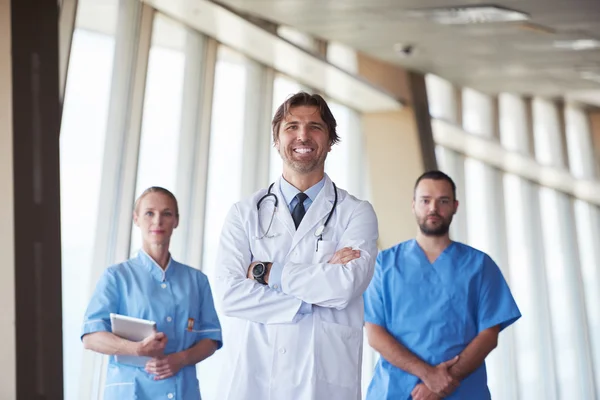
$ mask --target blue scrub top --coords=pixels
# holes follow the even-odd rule
[[[488,255],[462,243],[452,242],[432,265],[416,241],[411,239],[379,253],[376,262],[374,276],[364,296],[366,322],[382,326],[399,342],[427,363],[434,365],[451,359],[462,352],[467,345],[483,330],[499,325],[502,330],[516,321],[521,315],[508,286],[499,268]],[[412,398],[410,394],[420,379],[392,365],[381,357],[377,364],[367,394],[367,400],[403,400]],[[490,399],[485,364],[462,381],[459,387],[448,399]]]
[[[156,321],[158,331],[165,333],[168,339],[165,354],[179,352],[190,348],[202,339],[208,338],[217,341],[220,349],[222,345],[221,327],[214,306],[211,291],[207,277],[200,271],[177,262],[171,258],[165,271],[148,255],[140,250],[137,257],[106,269],[97,286],[85,314],[82,330],[82,337],[86,334],[101,331],[111,332],[110,312],[134,317]],[[108,366],[104,396],[105,400],[122,399],[175,399],[196,400],[200,399],[199,385],[194,365],[184,367],[177,375],[163,380],[155,381],[144,369],[117,363],[114,356],[110,356]],[[193,330],[188,330],[188,318],[194,318]]]

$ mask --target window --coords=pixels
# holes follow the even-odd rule
[[[303,89],[300,84],[282,75],[277,75],[274,80],[273,89],[273,116],[277,109],[287,98]],[[273,182],[281,176],[283,165],[281,157],[275,147],[272,147],[270,154],[269,177],[269,181]]]
[[[184,26],[158,13],[155,15],[151,47],[149,56],[140,145],[136,189],[136,198],[147,188],[151,186],[161,186],[173,192],[177,198],[176,187],[177,160],[180,130],[185,62],[185,49],[186,31]],[[131,244],[131,252],[137,251],[141,246],[141,236],[137,228],[133,225]],[[175,229],[173,239],[177,238],[179,232]],[[178,254],[173,254],[174,258],[178,260]]]
[[[492,137],[494,134],[494,125],[495,121],[494,114],[494,105],[491,97],[471,89],[465,88],[462,93],[463,111],[463,127],[466,132],[486,137]]]
[[[584,110],[571,105],[565,108],[565,121],[568,155],[571,173],[576,177],[582,179],[593,179],[595,170],[594,161],[594,152],[591,137],[591,132],[587,115]]]
[[[552,320],[552,331],[554,344],[557,388],[560,398],[591,398],[592,377],[589,350],[587,344],[587,325],[585,321],[585,310],[581,293],[580,265],[576,247],[572,206],[570,200],[566,195],[547,188],[541,188],[540,193],[544,240],[546,255],[546,271]]]
[[[60,141],[61,205],[62,273],[64,399],[69,400],[78,399],[82,355],[83,351],[80,339],[81,324],[90,293],[91,269],[99,204],[100,188],[115,46],[114,25],[107,23],[91,31],[80,16],[92,13],[97,8],[95,3],[80,1],[76,27],[73,37],[63,113]],[[105,1],[103,11],[105,15],[116,19],[117,1]]]
[[[332,146],[332,150],[327,156],[325,167],[325,171],[336,184],[341,188],[348,190],[352,180],[351,157],[352,142],[356,140],[356,136],[360,135],[360,131],[357,127],[352,125],[352,110],[338,103],[331,101],[327,101],[332,113],[336,119],[337,125],[336,131],[341,141]]]
[[[551,166],[555,166],[560,168],[565,166],[564,158],[562,153],[561,126],[558,110],[556,105],[548,101],[538,99],[534,99],[533,103],[534,133],[534,141],[535,155],[538,162],[544,165]]]
[[[213,279],[215,271],[215,262],[222,226],[232,205],[240,199],[241,185],[245,106],[247,75],[246,60],[240,55],[225,47],[220,47],[218,52],[215,77],[210,145],[205,224],[202,270],[209,278],[214,288]],[[219,352],[198,365],[198,369],[202,398],[209,400],[216,399],[216,389],[221,368],[223,352]],[[221,318],[222,330],[227,329],[226,320]],[[219,300],[215,296],[215,304],[219,310]],[[227,175],[223,176],[223,171],[228,171]]]
[[[600,366],[600,337],[597,333],[600,329],[600,255],[600,251],[598,245],[600,238],[600,210],[596,207],[580,200],[575,200],[574,204],[581,268],[581,280],[583,284],[583,295],[585,299],[585,306],[587,313],[587,321],[591,351],[591,358],[596,366]],[[600,368],[595,368],[595,376],[596,384],[600,384]]]
[[[505,174],[504,179],[507,231],[507,240],[509,261],[508,266],[511,278],[510,284],[511,290],[524,318],[514,325],[515,335],[515,350],[519,396],[524,399],[540,400],[552,397],[553,387],[547,383],[553,380],[552,349],[550,338],[546,328],[549,322],[545,295],[546,282],[544,268],[544,255],[537,250],[541,248],[540,227],[534,221],[539,220],[539,212],[534,204],[537,199],[537,187],[514,175]]]
[[[429,110],[431,116],[455,124],[459,121],[459,113],[456,99],[457,94],[453,85],[449,82],[435,75],[429,74],[425,76]]]

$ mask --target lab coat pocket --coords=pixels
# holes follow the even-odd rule
[[[335,385],[346,387],[356,387],[360,375],[362,348],[362,329],[319,320],[319,330],[316,334],[316,370],[318,378]]]
[[[335,253],[337,242],[335,241],[330,241],[322,240],[318,242],[316,251],[313,257],[313,263],[326,263],[330,261]]]
[[[120,382],[116,383],[111,383],[106,385],[104,389],[104,400],[133,400],[137,399],[136,390],[136,386],[135,382]]]

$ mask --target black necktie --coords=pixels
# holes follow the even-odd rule
[[[305,193],[299,193],[294,197],[296,198],[298,202],[292,211],[292,216],[296,229],[297,229],[306,212],[303,203],[308,197]]]

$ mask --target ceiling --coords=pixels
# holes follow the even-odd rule
[[[462,86],[470,87],[487,93],[510,92],[528,95],[559,96],[572,91],[600,91],[600,82],[582,79],[582,71],[596,73],[600,78],[600,49],[578,51],[558,49],[552,45],[556,41],[579,39],[600,39],[600,0],[500,0],[489,2],[470,0],[449,1],[445,0],[219,0],[223,4],[236,11],[292,27],[322,39],[339,42],[379,59],[416,71],[436,74]],[[543,29],[524,29],[521,22],[479,24],[475,25],[441,25],[426,19],[412,17],[408,11],[427,8],[471,5],[492,4],[528,13],[532,17],[528,23],[543,27]],[[398,43],[413,45],[415,50],[411,56],[403,57],[394,49]]]

